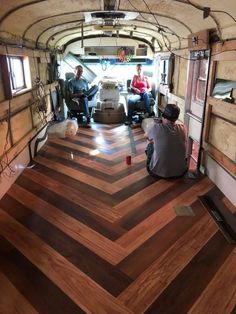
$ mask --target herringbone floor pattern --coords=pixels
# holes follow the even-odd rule
[[[145,169],[145,149],[146,143],[141,129],[115,125],[93,125],[91,129],[81,128],[75,137],[67,139],[49,139],[34,161],[34,167],[25,170],[0,202],[0,313],[41,313],[45,314],[98,313],[202,313],[232,313],[236,303],[236,254],[235,247],[227,243],[215,224],[199,202],[197,197],[206,193],[219,196],[224,204],[234,213],[235,208],[225,199],[207,177],[195,179],[182,178],[173,180],[158,180],[149,176]],[[194,214],[189,216],[177,216],[174,208],[181,205],[190,206]],[[132,165],[126,165],[125,157],[132,154]]]

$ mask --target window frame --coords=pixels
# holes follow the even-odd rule
[[[20,91],[27,88],[25,76],[24,59],[24,57],[20,56],[8,56],[7,58],[9,69],[11,85],[11,91],[12,89],[13,93],[15,92]],[[23,83],[21,86],[17,86],[17,85],[15,77],[15,71],[13,63],[14,60],[19,60],[21,65],[22,83]]]

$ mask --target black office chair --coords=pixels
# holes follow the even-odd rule
[[[134,111],[134,115],[138,115],[140,121],[142,118],[146,112],[146,110],[144,100],[140,100],[136,103]],[[155,86],[156,85],[152,84],[152,89],[150,93],[149,92],[150,102],[150,109],[153,114],[154,115],[155,115],[154,110],[155,104],[156,106],[156,100],[155,102],[156,95]],[[133,89],[130,87],[132,79],[128,79],[127,82],[127,86],[128,96],[134,94]]]
[[[83,104],[80,103],[79,100],[74,101],[76,100],[71,99],[69,90],[68,85],[69,87],[69,80],[74,77],[74,73],[73,72],[69,72],[65,74],[64,89],[64,95],[65,103],[68,109],[68,117],[71,118],[76,117],[79,123],[83,121],[84,112],[84,109]],[[97,101],[96,97],[93,97],[93,99],[88,101],[90,115],[91,117],[94,109],[97,105]]]
[[[68,117],[71,118],[75,117],[79,120],[77,121],[82,121],[83,119],[83,111],[84,113],[83,105],[78,102],[71,99],[68,86],[69,86],[69,80],[73,78],[74,77],[74,73],[73,72],[69,72],[65,74],[64,91],[65,104],[66,104],[68,111]]]

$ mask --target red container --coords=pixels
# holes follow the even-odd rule
[[[126,157],[126,163],[127,165],[131,165],[131,156],[129,155],[127,156]]]

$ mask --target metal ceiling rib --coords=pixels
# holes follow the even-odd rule
[[[136,12],[140,15],[133,20],[128,20],[127,24],[123,23],[123,19],[118,19],[118,23],[122,25],[122,29],[128,33],[132,25],[143,29],[135,34],[139,41],[144,37],[147,41],[152,36],[161,42],[164,48],[166,41],[177,44],[179,40],[179,47],[183,47],[182,43],[186,42],[186,39],[189,34],[205,29],[212,29],[216,30],[220,38],[225,39],[228,33],[232,39],[236,31],[236,25],[234,16],[236,16],[236,7],[235,0],[228,0],[226,9],[229,12],[223,11],[225,5],[217,0],[112,0],[76,0],[36,0],[32,1],[22,0],[18,2],[17,0],[8,0],[4,0],[1,4],[1,10],[3,15],[0,18],[0,42],[7,43],[8,39],[10,44],[15,40],[22,43],[26,46],[33,47],[48,48],[53,49],[54,45],[50,38],[57,37],[56,42],[66,43],[60,39],[65,38],[71,39],[67,32],[74,32],[79,23],[84,22],[84,13],[93,12]],[[209,7],[209,18],[203,18],[203,13],[206,7]],[[101,36],[101,32],[97,33],[92,28],[87,35],[91,35]],[[93,21],[87,22],[83,24],[84,29],[92,25]],[[159,32],[156,36],[152,35],[154,31]],[[78,19],[75,18],[78,13]],[[143,23],[142,27],[139,23]],[[223,36],[221,36],[223,30]]]
[[[137,40],[146,44],[150,47],[153,52],[154,52],[154,46],[148,41],[144,38],[135,37],[134,35],[133,39],[136,40]],[[81,40],[81,37],[73,39],[69,41],[65,44],[64,49],[65,50],[67,46],[77,41]],[[99,36],[92,35],[88,35],[87,37],[86,35],[84,39],[89,39],[96,38]],[[123,38],[131,38],[127,35],[125,35],[121,34],[120,37]],[[112,34],[112,38],[116,37],[116,35],[114,34]]]
[[[150,33],[158,30],[147,26],[151,24],[149,22],[137,19],[134,24],[138,27],[141,28],[141,26],[137,23],[141,22],[140,23],[144,24],[144,26],[142,25],[143,30],[146,31],[146,36],[150,35],[148,36],[157,37]],[[81,23],[84,21],[80,20],[75,20],[77,21],[72,21],[61,24],[57,24],[47,28],[42,32],[39,34],[36,40],[36,47],[38,46],[40,37],[46,32],[51,29],[55,28],[59,28],[57,27],[60,26],[72,23]],[[63,34],[63,30],[61,31],[55,32],[51,35],[49,36],[47,40],[46,45],[47,46],[50,39],[60,33]],[[178,38],[179,38],[177,34],[171,29],[168,30],[172,33],[172,34]],[[187,32],[191,32],[192,31],[188,29],[187,25],[184,25],[182,22],[181,24],[189,31]],[[128,28],[131,25],[124,25],[120,23],[121,26],[125,28],[125,26]],[[162,27],[167,29],[169,28],[162,25],[159,25]],[[72,24],[71,30],[75,29]],[[93,25],[91,24],[89,25],[87,25],[87,27],[89,27]],[[70,29],[66,29],[64,31],[66,32]],[[84,28],[86,28],[86,26],[85,24]],[[164,17],[167,18],[168,20],[168,17]],[[178,21],[177,21],[178,23],[180,22]],[[77,27],[79,26],[78,24]]]
[[[27,6],[30,6],[40,2],[48,1],[46,0],[36,0],[34,1],[28,2],[17,6],[11,9],[4,14],[0,19],[0,27],[2,23],[2,22],[9,16],[15,12]]]

